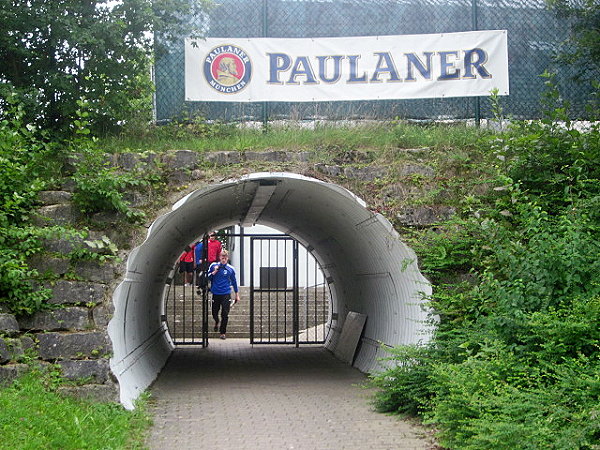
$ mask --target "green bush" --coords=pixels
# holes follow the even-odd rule
[[[145,218],[144,212],[131,209],[124,197],[125,192],[130,188],[142,188],[150,185],[149,177],[136,171],[128,172],[122,172],[110,165],[105,156],[96,151],[88,149],[76,156],[75,166],[76,170],[72,177],[76,185],[76,190],[73,196],[73,200],[80,210],[87,215],[103,211],[111,211],[120,213],[129,221],[137,223]]]
[[[48,294],[46,290],[34,291],[30,279],[38,274],[28,267],[26,262],[27,258],[39,250],[38,234],[35,228],[28,226],[31,212],[35,204],[37,192],[46,185],[47,179],[43,178],[45,173],[52,173],[56,167],[55,148],[44,140],[44,133],[24,121],[24,107],[12,97],[8,97],[8,106],[0,123],[0,303],[5,303],[13,313],[30,313],[40,308]]]
[[[430,304],[440,320],[432,342],[420,348],[402,347],[394,349],[390,358],[397,364],[373,376],[373,383],[380,388],[375,403],[380,410],[400,413],[419,414],[436,428],[441,445],[451,448],[476,449],[591,449],[600,447],[600,260],[600,144],[600,129],[594,125],[585,131],[575,130],[569,122],[561,121],[565,112],[558,108],[544,121],[522,123],[498,138],[486,142],[489,150],[499,156],[497,180],[499,188],[471,203],[463,217],[448,224],[443,231],[421,233],[422,241],[414,247],[423,260],[421,264],[433,280],[444,280],[457,270],[473,274],[468,281],[436,286]]]

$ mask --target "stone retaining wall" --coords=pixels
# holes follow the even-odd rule
[[[34,354],[43,363],[57,363],[66,379],[85,380],[84,386],[75,385],[63,388],[69,394],[92,397],[97,399],[118,401],[118,389],[110,371],[108,360],[112,350],[107,334],[107,326],[113,312],[112,293],[124,271],[122,264],[109,259],[105,262],[95,259],[73,259],[69,256],[75,254],[101,252],[88,241],[110,238],[121,245],[132,237],[121,237],[118,225],[120,218],[114,214],[99,213],[91,217],[92,222],[98,224],[98,229],[89,231],[86,237],[53,236],[42,241],[44,253],[32,257],[29,264],[45,277],[33,283],[51,290],[50,307],[27,317],[15,317],[0,303],[0,383],[12,380],[28,367],[23,363],[25,354]],[[253,167],[263,162],[267,170],[292,171],[342,184],[349,179],[368,184],[389,176],[389,167],[368,166],[363,163],[337,165],[320,163],[314,153],[281,151],[247,152],[226,151],[203,154],[194,151],[180,150],[159,155],[151,153],[142,155],[131,153],[107,156],[107,162],[122,170],[130,170],[141,166],[146,170],[161,171],[171,188],[204,179],[204,168],[235,165]],[[39,192],[39,204],[34,221],[37,226],[59,225],[76,228],[83,218],[72,203],[73,183],[65,181],[63,190]],[[453,209],[443,205],[405,206],[396,217],[398,222],[407,226],[426,226],[455,214]],[[383,201],[404,201],[411,195],[418,195],[420,187],[395,181],[381,188]],[[399,169],[401,176],[416,176],[432,180],[435,176],[434,169],[424,164],[407,164]],[[148,207],[150,200],[145,192],[130,192],[127,197],[133,207]],[[415,149],[414,154],[422,154],[427,149]],[[122,260],[127,256],[121,251]]]

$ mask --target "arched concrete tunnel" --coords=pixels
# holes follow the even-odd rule
[[[130,253],[124,279],[114,293],[115,312],[108,329],[113,348],[111,368],[119,383],[121,403],[131,409],[134,401],[157,377],[174,348],[162,319],[164,294],[173,266],[184,246],[208,230],[235,225],[267,225],[294,237],[312,253],[321,266],[331,292],[331,308],[337,320],[330,320],[326,347],[333,350],[338,344],[343,323],[348,312],[352,311],[368,315],[363,337],[354,364],[360,371],[367,372],[377,369],[379,358],[387,355],[380,347],[382,343],[390,346],[426,341],[431,330],[423,304],[423,296],[431,293],[431,284],[419,273],[415,253],[401,242],[397,233],[384,217],[368,210],[364,202],[346,189],[337,185],[290,173],[256,173],[242,178],[208,186],[191,193],[174,205],[172,211],[156,220],[150,228],[145,242]]]

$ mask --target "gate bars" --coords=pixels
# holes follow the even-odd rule
[[[251,237],[250,258],[250,339],[252,344],[321,344],[326,340],[325,329],[329,316],[330,303],[321,269],[312,255],[294,239],[288,236],[274,235],[264,235]],[[304,280],[300,280],[300,258],[306,263],[303,272]]]
[[[166,281],[165,306],[162,321],[166,323],[171,339],[175,345],[200,345],[204,347],[208,346],[208,294],[207,289],[196,291],[198,273],[194,272],[192,286],[185,286],[184,274],[178,271],[179,261],[173,267],[173,275]],[[204,235],[202,260],[207,261],[207,236]],[[206,262],[201,269],[206,271]],[[200,311],[200,316],[196,315]]]
[[[260,235],[225,233],[226,238],[240,237],[239,259],[236,263],[239,282],[244,279],[244,266],[250,269],[249,287],[240,287],[240,289],[249,289],[249,310],[243,308],[243,304],[237,306],[236,311],[247,317],[236,316],[233,320],[245,322],[248,332],[244,337],[249,337],[252,344],[323,344],[326,339],[326,326],[330,318],[330,304],[329,290],[320,266],[311,253],[293,238],[285,235]],[[197,292],[195,284],[198,274],[194,273],[194,286],[185,287],[183,274],[178,272],[178,262],[173,267],[172,275],[166,282],[162,320],[166,325],[172,341],[175,345],[195,345],[208,346],[209,320],[209,294],[206,290]],[[207,259],[207,243],[205,239],[203,260]],[[250,246],[249,252],[244,248]]]

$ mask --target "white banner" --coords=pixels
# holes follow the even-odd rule
[[[245,39],[213,38],[193,41],[188,39],[185,44],[185,96],[187,101],[220,101],[243,102],[274,101],[324,101],[402,99],[486,96],[494,89],[498,89],[500,96],[509,94],[507,36],[506,30],[417,35],[320,38],[251,38]]]

